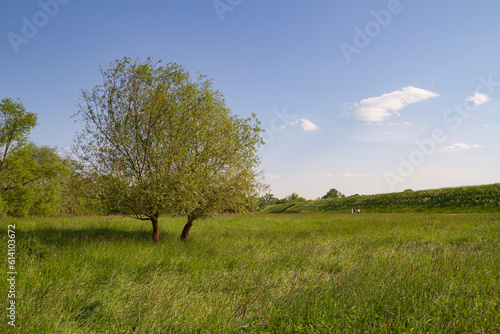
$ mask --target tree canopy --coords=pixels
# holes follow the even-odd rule
[[[0,101],[0,168],[3,167],[9,154],[17,145],[21,145],[25,143],[32,128],[36,125],[37,119],[36,113],[27,112],[24,106],[19,100],[16,102],[9,98],[5,98]]]
[[[45,146],[38,146],[32,143],[29,143],[21,147],[17,147],[8,158],[1,176],[3,187],[2,197],[8,204],[7,213],[12,216],[57,215],[60,214],[61,197],[61,193],[64,182],[64,178],[69,172],[69,168],[68,161],[61,158],[58,154],[55,149]]]
[[[64,182],[64,177],[69,171],[68,161],[60,157],[56,149],[45,146],[38,146],[28,141],[29,132],[36,125],[37,117],[36,113],[28,112],[21,102],[6,98],[0,101],[0,215],[6,214],[19,217],[37,215],[56,215],[60,213],[61,193]]]
[[[345,196],[345,195],[341,193],[341,192],[334,188],[331,188],[322,198],[322,199],[337,198],[344,198]]]
[[[162,214],[183,214],[188,220],[180,239],[187,239],[194,220],[209,214],[226,211],[244,211],[254,202],[260,189],[257,150],[262,141],[259,123],[255,116],[245,119],[236,116],[228,109],[221,94],[213,89],[211,81],[201,74],[194,82],[182,66],[174,63],[162,64],[151,59],[133,61],[127,57],[112,63],[105,69],[101,68],[103,82],[90,90],[82,90],[76,115],[85,125],[84,130],[76,138],[75,150],[84,171],[99,183],[101,198],[118,206],[121,211],[138,219],[151,220],[153,227],[153,241],[157,244],[159,236],[158,218]]]
[[[306,199],[302,197],[298,194],[297,193],[293,193],[287,196],[282,200],[285,202],[301,202],[306,201]]]

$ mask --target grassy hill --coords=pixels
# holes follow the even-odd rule
[[[377,212],[381,213],[400,212],[433,212],[454,213],[477,212],[500,212],[500,184],[437,189],[417,191],[407,191],[403,192],[373,195],[353,196],[345,198],[325,199],[315,200],[304,202],[292,202],[273,205],[266,208],[262,211],[269,213],[291,213],[324,212],[349,213],[352,208],[360,209],[362,213],[365,212]]]

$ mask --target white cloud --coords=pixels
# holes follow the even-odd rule
[[[369,176],[366,174],[361,174],[347,173],[343,173],[342,176],[348,178],[366,178]]]
[[[281,129],[285,129],[285,128],[293,126],[297,124],[298,123],[298,119],[295,119],[295,120],[287,124],[281,125],[280,127]]]
[[[489,127],[492,125],[488,124],[484,124],[483,127]]]
[[[304,131],[313,131],[318,129],[318,127],[313,123],[309,120],[301,118],[301,123],[300,125]]]
[[[474,106],[478,106],[485,103],[489,101],[489,97],[485,94],[477,92],[470,96],[465,100],[473,102],[476,105]]]
[[[279,175],[273,174],[266,174],[265,177],[267,179],[275,179],[279,178]]]
[[[438,150],[438,151],[443,152],[456,152],[473,149],[477,148],[481,148],[484,146],[480,145],[470,145],[462,143],[455,143],[451,145]]]
[[[394,115],[399,115],[398,111],[406,106],[417,102],[426,100],[430,98],[439,96],[438,94],[424,89],[409,86],[390,93],[386,93],[380,96],[361,100],[360,102],[354,104],[352,112],[349,114],[351,115],[359,120],[370,123],[374,122],[377,123],[382,122],[386,119]]]
[[[303,130],[306,131],[313,131],[318,129],[318,127],[311,121],[310,120],[301,118],[300,121],[301,121],[300,125]],[[280,126],[280,129],[283,129],[297,125],[299,120],[297,119],[295,119],[295,120],[288,123]]]

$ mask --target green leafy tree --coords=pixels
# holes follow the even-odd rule
[[[124,212],[138,219],[152,221],[154,243],[159,241],[159,226],[158,219],[161,214],[182,214],[188,218],[181,235],[182,240],[188,239],[190,230],[195,219],[214,213],[228,211],[245,211],[256,198],[260,190],[257,149],[262,142],[259,124],[255,117],[244,119],[237,117],[226,106],[221,94],[213,90],[210,81],[200,75],[197,81],[193,81],[182,67],[174,63],[163,64],[150,60],[132,62],[130,58],[124,58],[113,63],[106,69],[101,68],[103,83],[90,90],[82,90],[77,116],[85,123],[85,128],[77,137],[75,151],[86,173],[93,176],[100,187],[100,195]]]
[[[61,191],[64,177],[69,171],[67,162],[58,155],[57,151],[53,148],[42,146],[40,147],[30,143],[21,146],[17,146],[10,154],[3,167],[2,176],[2,182],[3,188],[2,197],[7,204],[7,213],[12,216],[25,217],[23,216],[58,215],[60,212],[61,200]]]
[[[273,195],[274,194],[268,193],[263,196],[259,198],[259,209],[261,209],[261,210],[268,205],[277,204],[279,201],[280,200]]]
[[[0,172],[4,166],[9,155],[17,146],[21,146],[26,143],[29,134],[32,128],[36,125],[37,119],[36,113],[27,112],[23,104],[19,100],[16,102],[9,98],[5,98],[0,101]]]
[[[37,116],[33,113],[27,112],[23,104],[19,101],[14,101],[9,98],[5,98],[0,101],[0,215],[4,215],[8,213],[10,206],[7,191],[12,191],[12,189],[22,186],[14,172],[22,164],[18,163],[16,158],[12,159],[12,151],[20,152],[26,143],[30,131],[36,124]]]
[[[293,193],[284,198],[284,202],[299,202],[306,201],[306,199],[300,196],[296,193]]]
[[[345,198],[345,195],[341,193],[341,192],[336,189],[332,188],[322,197],[322,199],[337,198]]]
[[[36,124],[37,118],[36,114],[27,111],[21,102],[6,98],[0,101],[0,208],[2,212],[14,216],[56,215],[60,213],[62,184],[64,176],[68,173],[68,165],[66,160],[61,158],[54,148],[43,146],[38,146],[27,141],[31,130]]]

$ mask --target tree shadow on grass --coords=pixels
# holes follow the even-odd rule
[[[48,246],[67,247],[74,247],[75,245],[94,244],[100,244],[131,241],[146,244],[152,244],[152,231],[144,230],[129,231],[117,228],[95,228],[89,227],[80,229],[52,228],[43,228],[20,232],[16,241],[22,246],[25,243],[29,244],[36,243]],[[169,231],[160,231],[160,243],[168,240],[169,242],[173,239],[178,239],[179,236]]]

